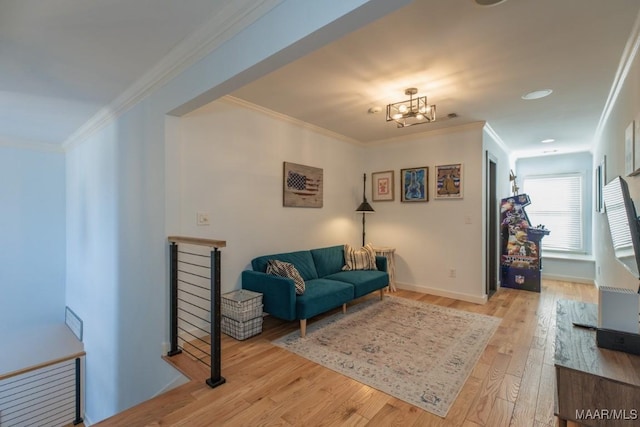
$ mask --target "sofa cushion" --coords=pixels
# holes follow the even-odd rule
[[[254,271],[266,272],[266,268],[268,261],[274,259],[293,264],[305,281],[318,278],[318,275],[310,251],[299,251],[293,252],[261,256],[253,259],[252,262],[252,267]]]
[[[389,277],[386,272],[375,270],[361,270],[359,271],[345,271],[326,276],[325,279],[336,280],[349,283],[354,286],[354,298],[358,298],[376,290],[379,290],[389,285]]]
[[[322,277],[341,271],[344,264],[344,246],[342,245],[310,250],[314,261],[318,277]]]
[[[353,248],[349,244],[344,244],[344,256],[345,264],[342,270],[348,271],[355,270],[376,270],[376,255],[370,243],[358,250]]]
[[[311,280],[306,282],[306,289],[304,294],[296,297],[296,314],[298,319],[307,319],[340,306],[345,303],[351,301],[354,297],[354,286],[349,283],[321,278]]]
[[[302,295],[305,291],[305,282],[300,275],[298,271],[293,264],[277,260],[269,260],[267,264],[266,273],[271,274],[282,277],[285,277],[293,279],[295,287],[295,291],[297,295]]]

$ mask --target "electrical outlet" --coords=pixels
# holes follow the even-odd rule
[[[455,278],[456,276],[456,269],[452,268],[450,269],[449,270],[449,277],[451,278]]]
[[[196,219],[196,224],[199,226],[205,226],[210,225],[210,216],[208,212],[197,212]]]

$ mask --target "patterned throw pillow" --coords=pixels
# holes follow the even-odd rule
[[[344,248],[345,262],[345,266],[341,269],[345,271],[356,270],[377,270],[375,256],[376,258],[375,251],[370,243],[358,250],[356,250],[346,243]]]
[[[305,291],[305,283],[303,279],[298,271],[293,264],[277,260],[269,260],[266,269],[266,273],[282,277],[285,277],[293,279],[295,286],[295,290],[297,295],[302,295]]]

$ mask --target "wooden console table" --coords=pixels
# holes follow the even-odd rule
[[[556,378],[556,413],[561,427],[568,425],[566,420],[572,420],[586,426],[635,426],[640,424],[640,356],[596,347],[596,330],[575,327],[572,322],[577,322],[592,325],[597,325],[597,305],[567,300],[558,300],[556,314],[555,364]]]

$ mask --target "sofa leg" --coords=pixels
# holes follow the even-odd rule
[[[300,322],[300,335],[303,339],[306,335],[306,328],[307,320],[305,319],[301,319]]]
[[[380,289],[379,291],[380,295],[380,300],[383,300],[384,296],[384,289]]]
[[[343,303],[342,308],[343,314],[346,314],[347,310],[347,304],[345,303]]]

